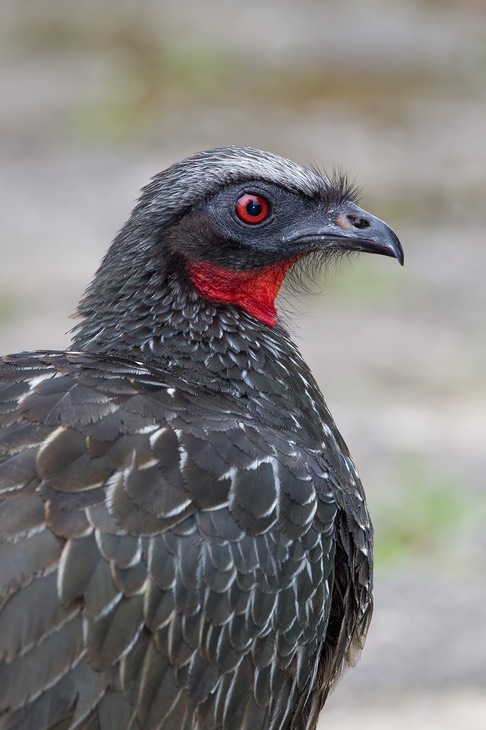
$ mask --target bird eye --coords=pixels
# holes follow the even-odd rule
[[[239,198],[236,204],[236,213],[239,219],[245,223],[252,225],[261,223],[269,217],[270,213],[270,204],[264,197],[254,194],[245,194]]]

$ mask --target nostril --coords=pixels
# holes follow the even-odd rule
[[[366,229],[371,226],[370,222],[366,218],[360,217],[351,214],[347,214],[347,218],[353,227],[357,229]]]

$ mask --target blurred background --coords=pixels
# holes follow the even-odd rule
[[[486,4],[480,0],[307,0],[227,1],[86,0],[81,4],[31,0],[0,0],[0,351],[65,347],[70,315],[116,230],[127,217],[141,186],[164,166],[199,149],[228,144],[249,144],[328,169],[343,168],[363,187],[362,205],[394,226],[407,252],[404,270],[391,260],[364,256],[332,273],[319,296],[284,304],[293,310],[292,332],[319,381],[360,470],[376,526],[376,610],[366,649],[358,666],[347,674],[323,712],[323,729],[485,730],[486,724],[486,443],[486,338],[484,324],[486,298]]]

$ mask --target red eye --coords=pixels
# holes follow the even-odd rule
[[[245,223],[251,225],[260,223],[266,220],[270,214],[270,204],[264,197],[254,194],[245,194],[237,200],[236,209],[236,213],[239,219]]]

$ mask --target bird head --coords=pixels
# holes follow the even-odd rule
[[[95,278],[79,308],[79,314],[86,318],[95,311],[117,311],[122,320],[143,299],[159,300],[169,282],[176,278],[213,303],[238,307],[266,325],[273,327],[277,321],[275,299],[287,272],[296,262],[318,251],[325,258],[340,252],[364,251],[392,256],[403,264],[403,251],[397,236],[384,222],[358,207],[353,190],[343,178],[329,179],[317,172],[270,153],[250,148],[227,147],[199,153],[173,165],[153,178],[145,188],[131,216],[111,246]]]

